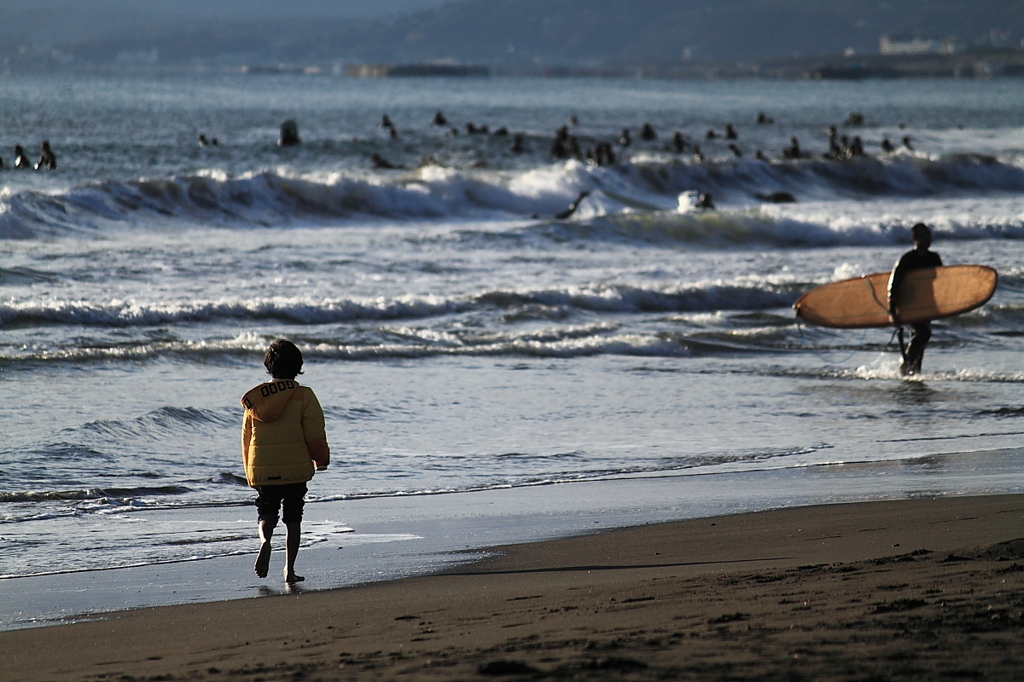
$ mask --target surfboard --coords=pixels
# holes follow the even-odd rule
[[[911,324],[959,315],[984,305],[992,296],[997,286],[998,274],[993,268],[980,265],[956,265],[912,270],[904,278],[897,293],[896,305],[899,323]],[[893,326],[888,317],[887,290],[890,272],[881,272],[831,283],[817,287],[799,298],[793,306],[798,318],[810,324],[826,327],[856,329]]]
[[[609,198],[625,206],[643,211],[658,212],[669,210],[668,208],[625,195],[614,191],[602,188],[600,191]]]

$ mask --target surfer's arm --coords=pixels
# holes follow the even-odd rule
[[[895,303],[895,298],[893,290],[891,288],[887,299],[888,311],[888,316],[891,323],[898,326],[899,324]]]
[[[902,274],[899,270],[899,265],[894,269],[890,277],[887,292],[887,304],[889,319],[895,325],[899,325],[896,311],[895,300],[895,294]]]

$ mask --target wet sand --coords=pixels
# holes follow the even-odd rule
[[[493,557],[443,574],[353,588],[223,602],[169,606],[111,614],[95,621],[0,633],[2,680],[197,679],[223,680],[528,679],[921,679],[1017,679],[1024,663],[1024,495],[997,495],[817,506],[644,526],[561,540],[500,548]]]

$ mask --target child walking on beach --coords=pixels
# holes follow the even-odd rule
[[[295,573],[295,562],[299,548],[306,484],[314,475],[314,469],[321,472],[327,468],[330,458],[322,409],[313,391],[297,383],[294,378],[302,372],[303,359],[300,351],[292,342],[282,339],[272,343],[265,355],[264,364],[273,381],[259,385],[247,392],[240,401],[245,409],[242,433],[242,456],[248,484],[258,492],[255,504],[258,510],[260,547],[254,569],[261,579],[268,575],[271,556],[271,540],[283,504],[283,518],[286,528],[286,563],[284,571],[285,582],[291,584],[305,579]]]

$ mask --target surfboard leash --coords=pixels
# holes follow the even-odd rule
[[[904,335],[904,327],[900,324],[894,331],[887,346],[892,345],[894,338],[898,337],[901,359],[906,362],[907,356],[907,352]]]
[[[906,347],[904,335],[904,327],[901,325],[896,326],[890,339],[887,344],[887,348],[892,345],[894,340],[898,339],[901,358],[904,362],[906,359]],[[884,305],[878,296],[873,286],[872,286],[865,275],[863,278],[865,282],[868,282],[872,298],[878,306],[888,314],[890,313],[888,306]]]
[[[811,343],[805,332],[804,328],[799,317],[796,317],[796,325],[800,332],[803,341],[810,352],[826,363],[836,365],[844,364],[861,352],[863,352],[863,348],[866,342],[866,338],[868,329],[864,329],[862,336],[857,348],[851,351],[849,355],[841,360],[834,360],[826,356],[825,354],[810,347]]]

